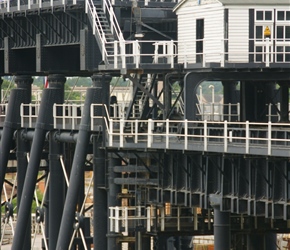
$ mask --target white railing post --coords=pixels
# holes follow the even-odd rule
[[[272,121],[271,120],[271,115],[272,117],[271,110],[271,105],[273,104],[269,103],[268,106],[268,122]]]
[[[146,231],[149,232],[151,231],[151,209],[149,205],[147,208],[146,206],[146,212],[147,216],[146,223]]]
[[[111,207],[109,207],[109,211],[110,217],[109,216],[110,224],[110,232],[113,232],[113,208]]]
[[[187,47],[186,43],[182,46],[184,46],[184,51],[183,49],[184,57],[184,68],[187,68],[188,64],[187,59],[187,54],[186,50],[187,52]]]
[[[119,231],[119,207],[115,207],[115,217],[114,215],[115,221],[115,232],[118,233]]]
[[[89,0],[85,0],[85,11],[86,15],[88,12],[88,8]],[[39,0],[40,2],[42,1],[40,0]],[[95,26],[94,23],[93,26]]]
[[[269,37],[266,37],[266,67],[269,67],[270,63],[270,59],[269,46],[270,45],[269,42]]]
[[[135,141],[134,139],[135,143],[138,143],[138,121],[139,120],[135,119],[135,124],[134,122],[135,126]]]
[[[268,155],[271,155],[271,142],[272,138],[271,131],[272,133],[271,128],[271,121],[269,121],[268,124]]]
[[[165,134],[166,138],[166,149],[170,148],[169,147],[169,119],[166,119],[166,136]]]
[[[56,126],[57,122],[56,113],[56,106],[54,105],[56,105],[54,102],[53,107],[53,114],[54,128],[58,127]]]
[[[109,132],[108,130],[109,136],[109,146],[112,146],[113,144],[113,119],[109,119]]]
[[[114,25],[114,21],[113,17],[114,19],[113,13],[114,11],[112,6],[110,6],[109,13],[110,19],[110,23],[111,33],[114,34],[114,28],[113,23]]]
[[[148,119],[148,134],[147,147],[150,148],[152,147],[153,135],[153,131],[154,125],[153,125],[154,123],[152,119]]]
[[[249,139],[250,135],[249,126],[249,121],[246,121],[246,136],[245,141],[246,139],[245,149],[245,153],[248,154],[249,152]]]
[[[204,120],[204,151],[207,151],[207,120]]]
[[[102,33],[102,60],[105,61],[105,33]]]
[[[140,49],[139,42],[140,41],[136,40],[134,41],[133,42],[133,54],[134,62],[136,66],[136,68],[139,68],[140,60]]]
[[[240,103],[237,103],[237,109],[238,117],[238,121],[240,121]]]
[[[118,67],[118,41],[115,40],[114,43],[114,69],[117,69]]]
[[[154,53],[154,62],[155,64],[158,63],[158,56],[159,42],[155,42],[154,45],[155,46]]]
[[[224,122],[224,152],[227,152],[228,148],[228,144],[227,129],[227,124],[228,126],[227,121],[226,119]]]
[[[124,119],[121,119],[120,122],[120,147],[123,147],[124,145]]]
[[[171,65],[171,68],[174,68],[174,44],[173,40],[172,40],[168,42],[167,45],[167,55],[168,53],[167,59],[167,63]]]
[[[188,121],[186,118],[184,121],[184,149],[187,150],[188,148]]]
[[[125,207],[124,211],[125,213],[125,232],[127,236],[128,234],[128,230],[129,232],[128,227],[128,207]]]
[[[120,44],[121,59],[122,63],[122,69],[125,69],[126,67],[126,57],[125,46],[125,42],[126,41],[122,40],[121,39]]]

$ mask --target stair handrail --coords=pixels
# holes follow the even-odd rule
[[[114,30],[115,32],[119,42],[122,41],[124,41],[123,35],[117,19],[114,12],[113,7],[110,1],[111,0],[103,0],[103,10],[106,15],[106,10],[108,11],[110,18],[109,22],[111,27],[111,31],[113,35],[114,34]]]
[[[105,33],[102,27],[102,24],[97,13],[93,0],[86,0],[85,11],[91,19],[93,28],[93,35],[97,34],[100,40],[100,44],[102,55],[102,59],[105,60],[105,59],[108,55],[106,48],[106,44],[110,43],[107,41]],[[108,11],[110,18],[111,33],[114,35],[114,30],[115,32],[119,42],[124,41],[123,36],[116,17],[114,13],[113,8],[111,4],[108,0],[103,0],[103,10],[106,15],[106,11]]]

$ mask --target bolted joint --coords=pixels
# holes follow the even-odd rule
[[[40,207],[37,207],[36,210],[35,215],[36,213],[36,221],[38,224],[44,222],[44,209]]]
[[[84,223],[84,216],[79,213],[76,213],[75,216],[75,220],[73,228],[76,230],[83,227]]]
[[[13,204],[9,203],[10,202],[5,202],[5,213],[4,220],[7,219],[7,220],[11,217],[13,217]]]
[[[111,75],[105,74],[95,74],[91,77],[93,84],[94,87],[98,87],[101,88],[103,84],[110,84],[112,77]]]

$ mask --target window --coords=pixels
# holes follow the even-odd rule
[[[256,10],[255,15],[255,21],[273,21],[273,11],[271,10]]]
[[[203,48],[204,30],[204,19],[197,19],[196,22],[196,62],[202,62],[203,60]]]

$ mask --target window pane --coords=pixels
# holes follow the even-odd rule
[[[262,39],[263,35],[263,27],[261,26],[256,26],[256,38],[258,39]]]
[[[256,19],[259,20],[263,20],[263,11],[257,11],[256,15]]]
[[[261,55],[262,50],[262,46],[257,46],[256,49],[256,61],[257,61],[261,62],[262,60],[262,53]]]
[[[277,26],[277,38],[279,39],[283,39],[284,38],[283,31],[283,26]]]
[[[282,46],[278,46],[276,49],[277,49],[277,62],[282,62],[283,60],[283,47]]]
[[[290,11],[286,11],[286,20],[290,20]]]
[[[265,20],[272,20],[272,11],[265,11]]]
[[[290,46],[286,46],[285,49],[286,54],[285,55],[285,60],[286,62],[290,62]]]
[[[278,11],[277,18],[277,20],[284,20],[284,11]]]
[[[290,36],[290,26],[286,26],[285,29],[285,38],[288,38],[289,40]]]

